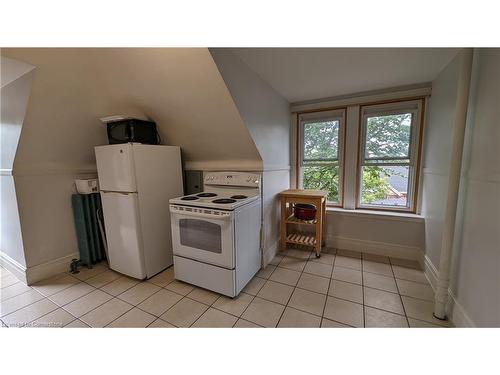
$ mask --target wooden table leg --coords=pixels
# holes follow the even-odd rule
[[[318,199],[316,202],[317,212],[316,232],[316,244],[315,248],[316,256],[318,259],[320,256],[323,238],[323,210],[322,199]]]
[[[283,252],[286,248],[286,218],[287,220],[286,214],[287,216],[286,207],[286,203],[287,201],[285,197],[280,197],[281,203],[281,210],[280,231],[280,247]]]
[[[326,245],[325,241],[326,235],[326,226],[327,222],[326,217],[327,219],[326,212],[326,199],[327,198],[323,199],[322,210],[322,246],[324,246]]]

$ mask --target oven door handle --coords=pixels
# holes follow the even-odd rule
[[[221,216],[209,214],[195,212],[170,210],[173,215],[188,216],[200,218],[205,218],[217,220],[222,220],[226,221],[230,219],[232,215],[227,215]]]

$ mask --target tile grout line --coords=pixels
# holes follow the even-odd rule
[[[295,290],[295,286],[294,285],[292,292],[289,297],[285,306],[284,304],[284,308],[277,322],[273,328],[277,328],[281,319],[281,318],[285,311],[289,301]],[[276,266],[272,273],[270,274],[268,279],[265,281],[272,281],[274,280],[270,280],[271,275],[279,268],[283,268],[285,267],[280,267],[278,266],[280,265]],[[265,298],[259,297],[260,298],[270,302],[278,303],[277,302],[273,301],[270,301]],[[257,297],[257,295],[262,289],[265,285],[265,282],[264,284],[259,290],[255,297]],[[297,284],[300,279],[300,278],[302,274],[302,272],[301,272],[297,281]],[[291,286],[292,285],[281,283],[280,284]],[[285,255],[284,255],[282,261],[285,257]]]
[[[283,285],[292,286],[288,284],[286,284],[272,280],[270,280],[271,275],[275,272],[281,262],[285,257],[286,253],[281,256],[283,257],[282,258],[279,263],[275,267],[267,279],[257,276],[257,273],[253,278],[258,277],[264,280],[265,280],[264,284],[258,289],[250,302],[245,308],[238,319],[242,319],[258,325],[261,327],[266,328],[258,324],[249,320],[242,318],[242,317],[248,308],[252,303],[255,299],[257,297],[265,300],[266,301],[272,302],[276,303],[277,302],[267,300],[267,299],[260,297],[257,296],[267,282],[268,281],[272,281]],[[282,255],[281,254],[277,254],[281,251],[279,249],[278,253],[274,256],[278,255]],[[279,268],[283,268],[285,267],[281,267]],[[276,324],[279,324],[279,320],[278,323]],[[300,275],[299,278],[300,280]]]
[[[81,318],[82,317],[102,306],[115,298],[121,301],[129,304],[135,307],[135,305],[129,303],[103,290],[101,288],[111,283],[118,279],[115,279],[103,285],[99,288],[85,282],[93,277],[85,280],[80,280],[81,282],[86,284],[94,288],[92,291],[60,307],[71,315],[74,316],[71,312],[65,309],[64,307],[80,299],[97,290],[101,291],[102,293],[106,294],[111,297],[111,298],[83,314],[79,317],[74,317],[77,319],[88,325],[88,324],[84,322]],[[122,292],[123,293],[128,290],[139,284],[140,282]],[[94,277],[99,275],[107,271],[107,270],[97,275],[93,276]],[[125,313],[131,310],[132,309],[128,309]],[[112,270],[109,267],[108,270]]]
[[[140,308],[138,305],[144,301],[162,290],[167,290],[175,294],[179,295],[183,297],[177,302],[180,302],[185,296],[155,284],[151,283],[146,280],[143,280],[121,292],[119,295],[115,296],[111,294],[106,291],[101,289],[107,285],[113,282],[118,279],[115,279],[103,285],[99,288],[94,287],[95,289],[100,291],[112,297],[112,298],[97,306],[93,309],[89,311],[82,315],[83,316],[98,308],[115,298],[123,302],[133,306],[132,308],[136,308],[157,318],[161,318],[155,315]],[[152,285],[159,287],[160,289],[144,299],[144,300],[140,301],[139,304],[135,305],[118,297],[122,294],[142,283],[143,282],[147,282]],[[129,309],[123,314],[118,317],[109,323],[110,324],[123,315],[133,309]],[[174,278],[165,286],[169,285],[176,280]],[[91,284],[86,283],[86,281],[82,281],[89,285],[93,287]],[[163,312],[162,315],[170,309],[170,308]],[[171,267],[167,267],[167,270],[169,268]],[[170,324],[172,323],[167,322]],[[176,304],[173,305],[172,307]]]
[[[184,298],[184,297],[188,298],[187,295],[185,296],[167,289],[161,288],[149,296],[142,300],[136,305],[122,299],[117,296],[113,296],[105,291],[101,290],[102,292],[112,296],[112,298],[104,303],[106,303],[110,301],[114,298],[119,300],[132,306],[132,308],[128,310],[107,324],[106,327],[130,311],[135,308],[156,318],[151,324],[158,319],[164,320],[160,318],[160,317]],[[169,308],[166,310],[159,316],[158,316],[139,307],[139,303],[140,304],[154,295],[160,292],[162,290],[166,290],[183,297]],[[120,295],[131,289],[140,284],[136,284],[130,288],[120,293]],[[156,286],[160,287],[156,284],[151,284]],[[90,311],[84,314],[84,315],[88,314]],[[172,323],[168,322],[167,323],[174,325]],[[103,306],[102,304],[97,307]],[[92,311],[96,309],[90,310]],[[171,283],[167,284],[168,285]]]
[[[329,297],[352,303],[359,305],[364,306],[364,301],[361,303],[352,300],[323,293],[317,292],[313,290],[305,289],[297,286],[293,289],[299,289],[308,292],[325,295],[328,298]],[[269,299],[261,296],[255,296],[266,301],[275,303],[279,305],[292,308],[296,310],[310,314],[316,316],[320,316],[320,315],[309,312],[296,307],[292,307]],[[334,279],[329,279],[332,281],[338,281],[361,287],[363,294],[364,288],[376,290],[383,292],[394,294],[398,294],[399,293],[390,292],[386,290],[369,287],[365,287],[362,285],[345,281]],[[404,315],[387,310],[377,307],[367,306],[373,309],[383,311],[402,316]],[[281,282],[268,279],[262,279],[266,281],[270,281],[284,286],[293,287],[292,285],[288,284],[281,283]],[[320,277],[327,279],[326,277],[308,273],[304,272],[305,274]],[[346,323],[338,322],[347,325]],[[333,320],[333,319],[326,318],[326,319]]]
[[[111,294],[101,289],[103,287],[111,283],[117,279],[111,281],[105,284],[100,287],[96,287],[88,283],[87,280],[91,280],[90,279],[99,275],[107,271],[106,269],[106,271],[99,273],[99,274],[85,280],[80,280],[84,283],[94,288],[94,290],[81,297],[70,302],[60,308],[62,308],[69,313],[74,316],[72,313],[63,308],[71,303],[76,301],[81,298],[97,290],[109,296],[111,296],[111,298],[83,314],[79,317],[75,317],[84,323],[88,325],[87,323],[80,319],[82,317],[102,306],[115,298],[116,298],[123,302],[127,303],[129,302],[124,301],[116,296],[114,296]],[[137,284],[126,290],[126,291],[130,289],[139,284]],[[109,267],[108,270],[112,270]],[[131,310],[130,308],[127,312]],[[129,304],[133,306],[135,305]],[[125,291],[121,292],[124,293]],[[90,324],[89,327],[91,327]]]
[[[145,328],[149,327],[153,322],[159,319],[163,321],[160,317],[153,314],[140,308],[138,305],[142,303],[154,295],[158,293],[162,290],[167,290],[175,294],[181,295],[180,294],[170,290],[166,289],[163,287],[147,281],[148,280],[142,280],[142,282],[147,282],[152,285],[159,287],[160,289],[155,292],[149,296],[142,300],[136,305],[135,305],[120,298],[118,296],[122,294],[136,286],[140,284],[141,282],[138,283],[125,290],[117,296],[112,296],[115,298],[132,306],[132,308],[126,311],[122,314],[107,324],[105,327],[107,327],[115,321],[135,308],[156,318],[152,322],[148,324]],[[105,294],[112,295],[101,289],[103,287],[111,283],[116,280],[116,279],[104,285],[97,289],[101,290]],[[188,298],[186,295],[173,305],[162,313],[161,316],[168,311],[172,307],[182,300],[184,297]],[[171,265],[164,270],[160,272],[160,273],[165,271],[171,267]],[[165,286],[169,285],[176,279],[174,279]],[[171,322],[164,321],[168,323],[173,325]],[[107,302],[111,301],[113,298],[107,301]]]
[[[41,316],[36,318],[29,322],[25,322],[28,324],[45,316],[57,310],[57,309],[61,309],[69,314],[76,319],[73,319],[70,323],[76,320],[81,321],[81,317],[77,317],[63,307],[65,306],[81,298],[82,298],[95,291],[98,290],[112,297],[111,298],[82,315],[83,316],[100,307],[114,298],[129,304],[134,307],[136,307],[140,310],[153,316],[158,318],[160,317],[143,310],[135,305],[128,302],[101,289],[107,285],[118,279],[118,278],[110,281],[107,283],[99,287],[89,284],[87,281],[102,274],[110,269],[108,269],[92,277],[85,280],[81,280],[71,275],[66,272],[63,272],[62,275],[67,275],[79,281],[76,283],[53,294],[55,295],[68,289],[75,285],[82,283],[88,285],[94,289],[91,291],[61,306],[53,301],[50,297],[53,295],[47,296],[38,291],[34,287],[29,286],[31,290],[20,294],[18,296],[29,292],[33,290],[42,296],[43,298],[22,307],[11,312],[4,316],[7,316],[20,310],[43,300],[47,300],[57,306],[57,308],[46,313]],[[124,293],[138,284],[136,284],[125,290],[120,294]],[[164,288],[160,287],[160,288],[157,292],[153,293],[153,295],[157,293]],[[123,314],[118,317],[108,324],[111,324],[115,320],[119,318]],[[128,309],[124,314],[131,310],[132,309]],[[56,280],[63,277],[64,276],[60,276]],[[159,285],[153,284],[157,286]],[[167,309],[165,312],[169,310]],[[171,291],[176,294],[175,292]],[[143,301],[139,302],[142,303]]]
[[[102,306],[106,303],[116,298],[117,299],[132,306],[131,308],[107,324],[107,326],[134,308],[134,307],[146,313],[151,315],[156,318],[155,321],[159,319],[175,326],[175,325],[170,322],[163,320],[160,316],[164,314],[171,309],[185,298],[189,299],[195,302],[201,303],[208,307],[203,313],[202,315],[211,307],[219,311],[224,312],[239,319],[246,320],[241,317],[247,309],[248,307],[253,301],[257,297],[257,295],[263,287],[264,285],[258,290],[256,295],[252,299],[245,309],[239,317],[235,315],[229,313],[212,306],[217,301],[214,301],[211,305],[207,305],[201,302],[197,301],[192,298],[188,297],[188,295],[191,291],[184,295],[178,293],[165,288],[176,280],[174,279],[163,287],[152,283],[151,284],[159,287],[160,289],[140,302],[136,305],[133,304],[118,297],[122,294],[136,286],[140,283],[136,284],[125,290],[121,293],[119,295],[115,296],[101,289],[102,288],[111,283],[117,279],[112,280],[105,284],[100,287],[96,287],[85,282],[90,279],[84,280],[78,280],[82,283],[84,283],[90,286],[94,289],[88,293],[62,306],[56,304],[58,308],[62,308],[66,312],[76,318],[71,322],[78,320],[86,324],[85,322],[81,320],[81,317],[93,311]],[[158,316],[142,309],[138,305],[162,290],[166,290],[178,295],[182,297],[182,298],[169,308],[163,312]],[[95,291],[96,289],[106,294],[112,298],[106,301],[92,309],[88,311],[80,317],[76,317],[63,307],[67,305]],[[277,265],[271,274],[270,274],[268,279],[261,278],[264,279],[262,280],[277,282],[269,279],[272,274],[278,267]],[[49,297],[45,297],[42,293],[36,292],[41,295],[46,299],[55,304]],[[55,311],[55,309],[40,317],[35,319],[36,320]],[[278,303],[262,297],[259,297],[264,300],[275,303]],[[288,303],[291,298],[291,295],[286,305],[281,305],[285,307],[285,310],[287,306],[288,308]],[[201,316],[201,315],[190,325],[192,326]],[[276,282],[283,285],[290,286],[292,285]],[[294,287],[293,293],[297,288],[303,290],[302,288]],[[303,312],[310,313],[300,309],[295,309]],[[320,275],[311,274],[310,275],[318,276]],[[107,271],[107,270],[100,273],[101,274]],[[311,314],[311,315],[319,316],[315,314]],[[68,289],[68,288],[61,290],[62,291]],[[333,271],[333,264],[332,266],[332,273]],[[145,279],[144,282],[148,282]],[[79,283],[71,285],[77,285]],[[279,268],[284,268],[283,266]],[[98,276],[99,274],[95,276],[94,277]],[[301,272],[301,274],[305,272]],[[279,324],[279,320],[278,322],[277,324]],[[255,324],[257,323],[251,322]],[[281,321],[281,315],[280,318]],[[300,280],[300,275],[299,278]],[[53,293],[56,294],[58,293]],[[326,299],[325,302],[326,304]]]
[[[246,320],[241,317],[244,313],[248,307],[253,301],[257,297],[266,301],[278,304],[282,306],[293,308],[289,304],[291,297],[289,298],[287,303],[283,304],[257,295],[260,291],[268,281],[269,281],[293,288],[292,295],[295,290],[298,289],[305,291],[319,294],[323,294],[316,291],[313,291],[299,287],[297,282],[295,286],[270,279],[272,275],[276,270],[278,268],[286,269],[291,271],[300,272],[296,269],[292,269],[284,267],[279,265],[275,265],[273,272],[266,278],[256,276],[264,281],[264,285],[258,290],[256,295],[254,296],[241,315],[239,316],[229,313],[228,313],[213,306],[213,304],[209,306],[221,312],[223,312],[240,319]],[[299,280],[304,273],[310,275],[323,278],[329,279],[329,286],[332,280],[332,275],[328,278],[327,277],[302,271],[299,276]],[[323,320],[323,314],[322,316],[294,307],[293,309],[319,317]],[[333,297],[349,302],[359,304],[364,306],[364,298],[361,304],[351,300],[339,297]],[[390,292],[382,289],[367,287],[368,288],[390,293],[397,294],[397,293]],[[360,286],[359,284],[347,282],[348,281],[336,280],[338,281],[345,282],[353,285]],[[394,312],[378,308],[373,309],[384,311],[391,313],[394,313]],[[378,274],[370,272],[366,273],[374,274],[380,276],[389,277],[386,275]],[[298,260],[303,260],[305,259],[288,256],[290,258]],[[365,272],[362,267],[361,271],[354,268],[348,268],[356,271]],[[329,296],[328,291],[324,295],[326,296],[325,305],[326,307],[326,301],[330,295]],[[314,254],[311,252],[306,262],[311,261],[310,257]],[[332,273],[333,275],[333,269],[335,266],[335,258],[332,267]],[[361,263],[363,258],[349,257],[355,259],[360,259]],[[282,313],[278,322],[278,325],[281,320],[283,313]],[[363,294],[364,292],[363,287],[365,285],[361,284]],[[337,266],[344,269],[348,267]],[[283,258],[287,257],[286,255],[282,255]],[[330,264],[324,263],[320,263],[323,264],[328,265]],[[402,314],[395,313],[395,314],[400,315]],[[360,253],[362,257],[363,253]],[[303,269],[305,271],[305,265]],[[281,255],[280,253],[276,255]],[[344,324],[346,323],[338,322]],[[314,258],[312,261],[314,262]],[[324,308],[323,311],[324,314]]]
[[[47,299],[49,298],[32,288],[30,291],[27,291],[17,295],[18,296],[11,297],[13,298],[18,297],[24,294],[31,292],[32,290],[36,292],[42,296],[42,298],[36,301],[30,303],[12,311],[7,314],[1,316],[1,318],[4,318],[24,308],[32,305],[43,300],[43,299]],[[1,301],[0,304],[4,302],[5,301]]]
[[[98,288],[93,288],[95,289],[69,302],[64,305],[59,305],[48,297],[44,298],[47,299],[51,302],[57,306],[57,309],[51,311],[28,323],[31,323],[38,319],[42,318],[47,315],[59,309],[61,309],[75,318],[75,319],[70,322],[69,324],[75,320],[79,320],[79,318],[75,316],[70,312],[63,308],[65,306],[81,298],[82,298],[95,291]]]
[[[141,309],[138,305],[134,306],[136,307],[142,311],[143,311],[152,315],[170,324],[173,324],[161,318],[161,316],[170,310],[183,300],[185,298],[195,302],[200,303],[204,305],[217,310],[218,311],[228,314],[237,318],[240,319],[247,320],[240,317],[244,314],[244,313],[248,307],[253,301],[264,285],[258,290],[256,295],[252,295],[248,293],[244,292],[242,293],[244,293],[252,297],[252,298],[247,306],[241,314],[240,316],[235,315],[220,309],[214,306],[213,306],[218,299],[225,295],[219,294],[219,296],[212,304],[208,305],[202,302],[196,300],[188,296],[189,293],[185,295],[180,294],[165,288],[168,285],[170,285],[170,283],[161,289],[166,290],[174,293],[182,297],[182,298],[173,305],[166,310],[159,316],[157,316],[151,313]],[[258,297],[267,301],[276,303],[277,302],[267,300],[267,299],[260,297]],[[258,277],[266,281],[270,281],[268,279],[264,279],[260,277]],[[282,285],[286,285],[290,286],[288,284],[284,284]],[[208,309],[204,311],[203,315]],[[199,318],[198,318],[194,321],[196,322]],[[175,278],[172,282],[176,281]],[[205,290],[206,289],[200,288],[201,289]],[[153,293],[156,294],[157,292]],[[256,277],[258,276],[253,276]],[[142,300],[141,303],[143,302]]]
[[[20,281],[19,281],[15,283],[5,287],[3,287],[0,289],[0,299],[2,294],[1,290],[2,291],[4,289],[9,288],[18,284],[21,284],[26,286],[31,289],[33,289],[33,288],[25,284]],[[27,292],[24,292],[17,294],[13,296],[6,298],[0,301],[2,302],[6,301],[12,298],[14,298],[22,294],[26,293]]]
[[[253,302],[262,288],[264,287],[265,283],[256,291],[256,293],[255,294],[248,305],[245,308],[238,319],[235,323],[232,328],[233,328],[236,323],[237,323],[239,319],[243,319],[244,320],[252,322],[250,323],[258,324],[248,320],[242,318],[242,317],[248,308]],[[253,278],[257,277],[256,275],[249,281],[253,280]],[[277,266],[276,267],[271,274],[276,270]]]
[[[159,319],[164,321],[175,326],[174,324],[165,320],[161,318],[161,314],[162,315],[169,311],[186,298],[190,300],[199,303],[209,307],[188,327],[190,327],[210,308],[213,308],[217,310],[228,314],[232,316],[237,317],[235,315],[228,313],[213,306],[218,299],[223,295],[219,293],[215,292],[220,296],[214,300],[210,305],[204,303],[196,300],[188,296],[196,287],[203,290],[207,290],[200,287],[195,286],[192,290],[185,295],[182,295],[166,288],[166,287],[177,280],[175,279],[163,287],[161,289],[169,291],[182,296],[182,298],[158,316],[155,315],[146,311],[144,311],[158,318]],[[143,310],[136,306],[136,307],[142,311]],[[155,294],[160,291],[153,293]],[[145,298],[147,299],[151,297]],[[253,297],[252,300],[253,302]]]
[[[58,307],[43,315],[28,322],[24,322],[27,324],[31,323],[57,310],[58,309],[62,309],[69,314],[75,318],[72,322],[78,318],[62,307],[73,302],[80,298],[81,298],[93,292],[93,291],[85,294],[74,300],[69,302],[65,305],[61,306],[54,302],[50,297],[54,295],[64,291],[74,286],[80,284],[78,283],[73,284],[66,288],[61,289],[61,290],[49,296],[47,296],[37,290],[31,286],[27,286],[42,296],[43,298],[24,306],[9,313],[4,316],[10,315],[18,311],[34,304],[41,301],[47,300]],[[82,283],[88,284],[83,281],[78,279],[73,276],[69,275],[67,272],[63,272],[62,275],[67,275],[74,278]],[[29,292],[31,292],[27,291],[16,296],[12,297],[13,298]],[[98,288],[93,287],[95,291]]]
[[[161,320],[160,316],[164,314],[176,305],[185,298],[187,298],[193,300],[185,295],[183,295],[167,289],[159,287],[161,289],[155,292],[151,295],[142,300],[136,305],[135,305],[120,298],[118,297],[119,296],[113,297],[118,299],[123,302],[127,303],[133,306],[133,308],[136,308]],[[154,295],[161,291],[162,290],[166,290],[178,295],[182,297],[175,303],[166,310],[159,315],[158,316],[139,307],[140,304]],[[167,322],[168,323],[173,325],[173,323]],[[108,323],[111,324],[112,322]]]
[[[131,306],[133,307],[127,310],[123,313],[105,325],[103,328],[110,327],[108,326],[114,322],[114,321],[118,320],[118,319],[126,314],[135,308],[137,307],[133,305]],[[110,299],[108,302],[111,301]],[[151,313],[150,315],[152,315]]]
[[[332,265],[332,272],[331,272],[326,293],[325,303],[324,304],[322,313],[320,321],[320,327],[318,328],[321,328],[323,324],[323,320],[328,318],[324,318],[324,314],[326,309],[326,305],[328,301],[330,288],[332,283],[333,272],[334,270],[335,264],[337,260],[337,249],[335,249],[334,259]]]
[[[285,312],[287,307],[289,307],[288,305],[294,293],[297,288],[297,286],[304,272],[305,267],[306,267],[312,253],[312,251],[311,251],[304,266],[304,267],[300,273],[299,277],[288,299],[284,309],[283,310],[275,326],[277,328]]]
[[[206,306],[208,306],[198,318],[196,318],[194,322],[189,325],[189,329],[190,328],[206,313],[218,299],[218,298],[209,305],[207,305],[199,301],[197,301],[191,298],[187,295],[184,297],[195,301],[196,302],[200,303]],[[188,293],[189,294],[192,292]]]
[[[396,288],[398,292],[399,297],[403,310],[406,321],[408,325],[408,328],[410,328],[409,320],[407,315],[405,307],[403,302],[402,297],[400,293],[398,284],[397,283],[394,271],[392,266],[392,262],[389,257],[390,267],[391,265],[391,270],[393,274],[395,283],[396,284]]]
[[[42,298],[36,301],[30,303],[12,311],[1,317],[4,318],[21,310],[44,300],[47,300],[57,306],[57,308],[62,308],[62,306],[60,306],[50,299],[50,296],[47,296],[37,290],[31,286],[26,285],[31,289],[31,290],[21,293],[16,296],[11,297],[5,300],[8,300],[12,298],[18,297],[29,292],[34,291],[44,298]],[[74,284],[55,293],[53,295],[68,289],[73,286],[79,284],[77,283]],[[54,311],[56,310],[53,310],[48,313],[41,316],[40,318]],[[26,324],[33,322],[31,320],[30,322],[26,322]],[[5,301],[1,301],[0,304],[1,306],[1,303]],[[40,319],[38,318],[37,318],[33,320]]]
[[[261,278],[264,280],[264,284],[257,291],[243,311],[239,316],[232,314],[213,306],[217,300],[221,299],[221,295],[210,304],[198,301],[188,296],[191,291],[184,295],[166,288],[169,285],[175,281],[175,279],[172,280],[164,286],[158,285],[147,280],[142,281],[160,288],[158,290],[149,296],[142,300],[137,304],[130,303],[118,297],[122,294],[133,288],[141,283],[140,281],[137,283],[122,291],[119,295],[115,296],[101,289],[119,279],[119,277],[108,282],[98,287],[88,283],[87,281],[98,276],[111,269],[107,268],[98,274],[84,280],[79,279],[66,272],[62,273],[61,276],[55,279],[56,281],[64,276],[62,275],[67,275],[76,280],[76,282],[48,296],[45,295],[29,285],[30,290],[8,298],[5,301],[19,296],[32,290],[36,291],[42,298],[39,300],[26,305],[7,314],[5,316],[15,313],[15,312],[32,305],[45,299],[57,306],[56,308],[37,318],[27,323],[30,323],[52,313],[57,310],[61,309],[70,315],[75,318],[70,322],[67,325],[77,321],[81,322],[86,325],[86,323],[81,320],[81,317],[76,317],[63,307],[80,299],[97,290],[102,292],[111,297],[110,299],[90,310],[81,316],[88,314],[96,309],[115,298],[123,302],[128,304],[132,307],[106,325],[112,324],[112,323],[130,311],[135,308],[148,314],[155,318],[148,326],[159,319],[170,324],[173,324],[159,317],[175,306],[185,298],[200,303],[208,307],[191,325],[191,326],[205,314],[208,309],[213,308],[218,311],[222,312],[237,318],[237,319],[233,326],[241,319],[246,320],[242,317],[250,305],[255,299],[264,286],[267,281],[271,281],[294,288],[285,305],[281,305],[285,307],[285,308],[280,316],[277,325],[279,324],[283,316],[285,310],[288,306],[292,296],[296,289],[322,294],[324,294],[298,287],[298,283],[303,275],[303,273],[317,277],[325,278],[329,280],[328,284],[328,288],[325,295],[325,302],[321,316],[320,325],[323,323],[324,317],[324,313],[329,295],[328,293],[333,279],[333,272],[336,262],[337,250],[335,250],[335,257],[332,266],[332,270],[329,278],[319,275],[311,273],[305,271],[308,262],[315,260],[310,258],[314,252],[310,251],[307,260],[302,258],[297,258],[290,256],[289,258],[305,261],[304,266],[299,274],[298,280],[293,286],[288,284],[282,283],[278,281],[270,280],[271,275],[275,272],[278,267],[284,269],[299,272],[296,270],[280,266],[280,264],[286,256],[286,252],[282,257],[281,261],[275,266],[268,278]],[[138,307],[138,305],[160,292],[162,290],[166,290],[182,297],[180,300],[159,315],[153,314]],[[93,289],[89,292],[84,294],[62,306],[59,305],[52,300],[51,297],[81,283],[88,285]],[[364,266],[363,268],[364,253],[361,253],[361,266],[363,302],[363,317],[364,325],[366,325],[365,318],[364,287]],[[374,289],[399,295],[402,303],[402,296],[399,290],[396,280],[399,280],[395,275],[392,262],[388,256],[391,268],[392,276],[396,283],[397,293],[390,292],[386,290],[375,288]],[[408,318],[403,304],[404,315],[409,326]],[[297,310],[316,316],[318,315],[299,309],[293,308]],[[425,283],[420,283],[414,280],[399,279],[401,280],[409,281],[425,285]],[[389,276],[376,273],[367,272],[381,276],[387,277]],[[353,270],[357,270],[354,268],[338,266],[339,267]],[[360,285],[355,283],[351,283],[347,281],[339,280],[340,281],[355,285]],[[274,301],[271,301],[265,298],[259,297],[267,301],[280,304]],[[425,301],[425,299],[410,297],[412,298]],[[416,319],[416,320],[428,323],[427,321]],[[346,299],[339,298],[346,301],[354,302]],[[328,263],[323,263],[319,262],[317,263],[328,265]],[[22,282],[18,281],[18,282],[9,286],[11,286]],[[383,308],[378,310],[386,311]],[[338,322],[344,324],[346,323]]]
[[[118,297],[127,291],[140,284],[141,281],[120,293],[119,295],[115,296],[101,289],[102,288],[118,279],[119,278],[109,281],[108,283],[104,284],[99,287],[89,284],[87,281],[104,273],[112,269],[108,268],[102,272],[85,280],[79,279],[66,272],[61,273],[61,276],[56,279],[57,280],[65,275],[75,279],[75,280],[79,281],[53,294],[54,295],[58,293],[68,289],[73,286],[82,283],[88,285],[93,288],[93,290],[61,306],[56,303],[47,296],[30,286],[29,287],[43,297],[40,299],[13,311],[4,316],[7,316],[16,312],[24,308],[32,305],[43,300],[47,300],[57,306],[55,309],[50,311],[45,314],[30,321],[24,323],[28,324],[49,314],[57,310],[57,309],[61,309],[68,313],[75,318],[69,324],[76,320],[82,321],[85,324],[87,324],[80,318],[97,309],[115,298],[119,300],[132,306],[132,308],[128,310],[115,319],[108,323],[108,325],[110,324],[134,308],[134,307],[159,319],[161,319],[160,316],[156,316],[156,315],[146,311],[135,305]],[[64,307],[73,302],[88,295],[97,290],[98,290],[106,294],[112,298],[98,305],[84,314],[79,317],[77,317],[67,310]],[[154,285],[159,287],[160,289],[154,293],[143,300],[139,302],[139,304],[162,290],[167,290],[178,295],[183,297],[181,299],[161,314],[162,315],[168,311],[176,305],[185,298],[187,298],[193,301],[202,303],[184,295],[180,294],[173,291],[165,288],[167,286],[176,280],[174,279],[164,287],[151,283],[150,284]],[[30,292],[31,291],[27,291],[18,295],[18,296],[22,294]],[[208,306],[210,309],[215,301],[210,305]],[[145,279],[143,282],[147,282]],[[252,302],[253,300],[256,296],[253,297]],[[217,309],[218,310],[224,312],[224,311]],[[204,313],[207,311],[205,309]],[[168,322],[166,323],[173,324]]]

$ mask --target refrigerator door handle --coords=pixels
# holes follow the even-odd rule
[[[102,190],[99,192],[106,194],[118,194],[125,195],[138,194],[135,192],[129,192],[113,191],[106,191]]]

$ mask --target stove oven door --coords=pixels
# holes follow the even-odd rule
[[[192,207],[171,205],[170,208],[171,215],[172,235],[173,253],[178,256],[230,269],[235,268],[234,251],[234,237],[233,212]]]

